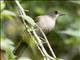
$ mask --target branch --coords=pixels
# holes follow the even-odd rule
[[[52,58],[47,52],[44,47],[43,44],[40,38],[38,36],[36,33],[35,29],[32,30],[32,32],[37,41],[39,42],[37,43],[38,45],[37,45],[38,48],[42,54],[45,59],[45,57],[49,59],[53,59],[53,58],[56,58],[55,54],[54,53],[48,41],[48,40],[45,35],[41,28],[36,24],[32,18],[26,15],[23,8],[22,8],[22,6],[20,5],[19,1],[16,0],[15,1],[19,9],[20,15],[23,18],[23,23],[25,25],[25,30],[26,28],[32,28],[30,27],[29,26],[27,27],[25,20],[34,28],[34,26],[37,26],[41,32],[45,40],[45,41],[47,43],[47,45],[49,48],[53,56]],[[31,31],[29,31],[31,33]],[[26,19],[24,20],[24,19]],[[34,23],[32,24],[32,23]],[[31,35],[31,34],[30,35]]]

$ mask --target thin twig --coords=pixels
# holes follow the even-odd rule
[[[56,56],[51,47],[48,41],[48,40],[45,35],[41,28],[36,24],[36,25],[40,30],[45,39],[48,46],[54,58],[56,58]]]
[[[13,52],[15,53],[17,49],[18,49],[22,42],[22,40],[20,40],[18,44],[16,46],[15,50]]]
[[[51,58],[51,56],[48,55],[48,53],[46,51],[41,41],[36,33],[35,32],[34,30],[33,33],[39,42],[39,44],[46,57],[48,57]],[[54,58],[52,57],[52,58]]]

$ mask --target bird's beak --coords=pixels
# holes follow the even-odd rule
[[[60,14],[60,16],[66,15],[64,14]]]

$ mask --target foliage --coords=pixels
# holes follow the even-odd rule
[[[0,41],[1,45],[1,49],[5,51],[6,53],[7,58],[5,59],[10,60],[15,60],[15,55],[13,53],[14,47],[13,46],[13,42],[8,39],[2,38],[1,39],[1,43]]]
[[[80,56],[80,50],[79,52],[80,44],[80,1],[65,0],[61,1],[57,0],[53,1],[44,0],[43,2],[43,0],[37,1],[31,1],[19,0],[23,8],[25,9],[26,15],[29,15],[30,17],[29,17],[27,16],[27,18],[23,17],[24,16],[18,16],[18,11],[16,6],[14,2],[12,1],[6,1],[4,2],[0,1],[0,6],[1,4],[0,9],[1,7],[0,12],[1,15],[0,20],[1,18],[0,23],[1,23],[0,30],[1,35],[3,35],[6,37],[1,36],[0,38],[1,38],[0,42],[2,45],[1,44],[1,49],[2,49],[7,52],[6,53],[8,58],[8,60],[15,60],[15,55],[14,57],[13,51],[20,40],[23,40],[25,44],[26,41],[30,46],[25,48],[27,48],[27,50],[30,50],[28,54],[30,59],[35,60],[36,56],[38,56],[38,58],[42,60],[40,53],[34,44],[34,43],[31,38],[29,34],[26,32],[23,33],[24,29],[24,26],[21,21],[21,17],[24,19],[28,19],[29,18],[29,20],[31,20],[31,18],[30,18],[31,16],[35,21],[37,16],[46,14],[52,11],[57,10],[60,12],[66,14],[63,16],[58,18],[56,25],[52,32],[47,36],[54,51],[57,56],[64,59],[65,60],[75,60],[73,59],[74,57],[75,59],[76,60],[79,60],[80,58],[75,57],[78,55]],[[28,22],[33,23],[30,25],[35,25],[34,22],[31,21]],[[29,10],[27,13],[26,10]],[[46,46],[47,51],[49,52],[47,48]],[[31,28],[30,30],[32,30]],[[14,48],[13,46],[14,44]],[[23,57],[25,57],[24,55]]]

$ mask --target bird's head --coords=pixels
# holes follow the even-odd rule
[[[50,13],[49,16],[50,16],[54,19],[52,20],[55,20],[60,16],[66,15],[57,11],[54,11]]]

